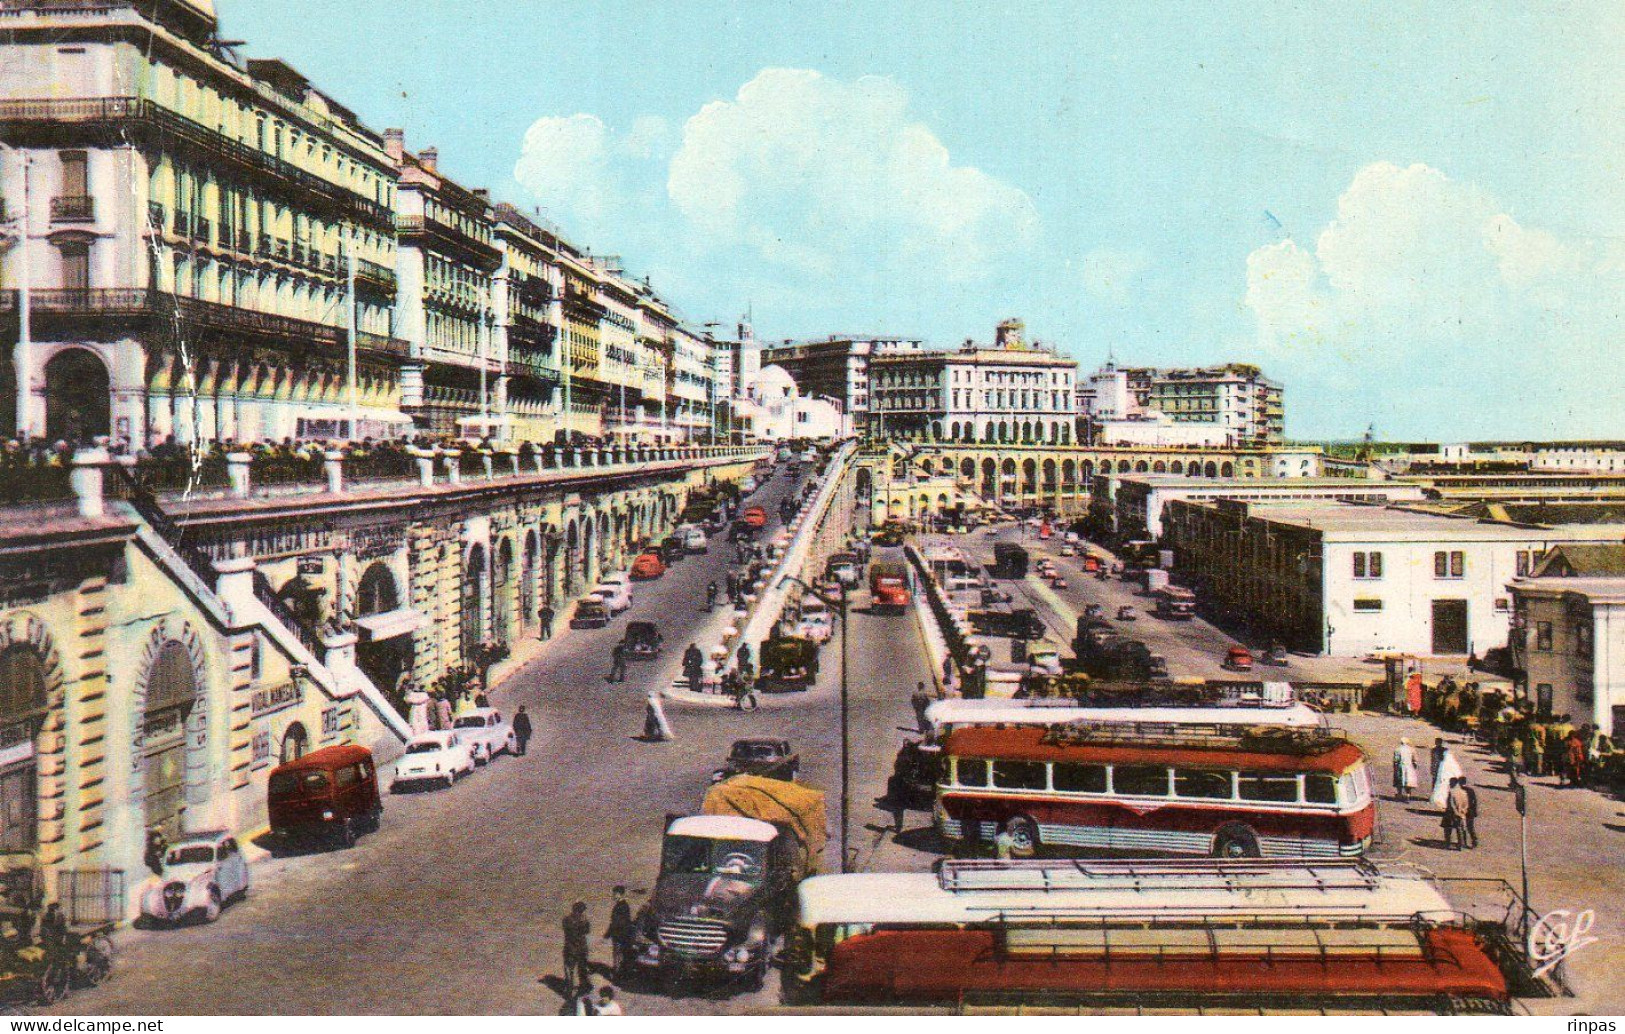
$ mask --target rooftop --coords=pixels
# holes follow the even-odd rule
[[[1321,531],[1326,540],[1379,541],[1528,541],[1532,539],[1587,541],[1625,541],[1625,525],[1584,525],[1547,527],[1439,514],[1422,510],[1335,502],[1288,502],[1248,503],[1247,516],[1277,524]]]

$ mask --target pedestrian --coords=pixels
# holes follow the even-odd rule
[[[1429,802],[1436,808],[1445,809],[1453,779],[1463,776],[1464,772],[1453,754],[1446,749],[1435,770],[1433,788]]]
[[[611,942],[613,972],[618,977],[629,971],[633,957],[633,943],[635,928],[631,907],[627,897],[627,889],[623,884],[613,887],[613,902],[609,922],[603,937]]]
[[[1414,716],[1421,713],[1423,702],[1423,689],[1422,676],[1419,671],[1412,671],[1406,679],[1406,701],[1409,712]]]
[[[908,798],[905,779],[899,774],[894,772],[888,779],[886,794],[883,802],[893,814],[895,833],[899,834],[903,832],[906,819]]]
[[[538,612],[539,638],[544,641],[549,640],[553,633],[553,627],[555,615],[553,607],[549,604],[543,604]]]
[[[1466,795],[1467,805],[1464,817],[1466,840],[1468,848],[1476,849],[1480,844],[1476,833],[1476,822],[1479,807],[1478,796],[1475,788],[1464,777],[1461,781],[1461,786]]]
[[[444,692],[440,692],[436,696],[434,712],[437,724],[436,728],[440,730],[449,730],[453,728],[454,723],[452,705],[450,700]]]
[[[148,830],[144,855],[144,862],[151,872],[156,876],[162,877],[164,873],[164,862],[167,851],[167,839],[161,829],[154,828]]]
[[[708,612],[713,610],[718,596],[718,584],[713,580],[708,583],[706,591],[706,609]]]
[[[1408,803],[1417,784],[1416,759],[1413,749],[1408,738],[1402,738],[1393,755],[1393,781],[1395,796],[1401,801]]]
[[[651,690],[646,700],[646,713],[643,739],[652,742],[667,742],[674,738],[664,712],[658,690]]]
[[[564,941],[563,949],[564,977],[569,996],[578,1000],[584,991],[590,990],[590,923],[588,919],[586,902],[577,901],[562,922]]]
[[[511,723],[516,743],[516,754],[521,757],[527,754],[528,744],[533,732],[532,723],[524,705],[519,705]]]
[[[612,667],[606,681],[613,682],[624,682],[626,678],[626,651],[623,643],[617,642],[612,649]]]
[[[599,991],[594,1014],[598,1016],[625,1016],[623,1008],[615,998],[614,987],[606,984]]]
[[[690,690],[697,692],[701,689],[701,678],[703,671],[704,657],[696,643],[691,643],[684,652],[682,662],[683,671]]]
[[[1437,738],[1429,753],[1430,769],[1429,778],[1435,786],[1438,782],[1440,768],[1447,750],[1442,738]]]
[[[1580,731],[1571,729],[1564,741],[1565,751],[1565,774],[1568,780],[1568,785],[1576,787],[1584,785],[1588,755],[1588,750]]]
[[[1465,840],[1465,819],[1469,804],[1467,796],[1462,786],[1465,780],[1459,777],[1451,777],[1448,782],[1443,816],[1441,820],[1446,848],[1460,850],[1464,848]]]
[[[910,699],[916,717],[917,729],[922,734],[930,731],[930,723],[927,716],[927,711],[933,700],[932,696],[926,689],[924,681],[918,681],[916,689]]]
[[[735,698],[735,706],[737,710],[743,711],[759,709],[760,704],[754,689],[754,681],[741,672],[733,676],[733,691]]]

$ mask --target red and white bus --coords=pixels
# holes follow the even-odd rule
[[[1157,590],[1153,614],[1166,620],[1191,620],[1195,617],[1196,597],[1190,589],[1179,586],[1165,586]]]
[[[798,923],[790,942],[785,987],[791,1001],[849,1004],[1087,1003],[1115,1007],[1377,1010],[1382,1008],[1507,1012],[1511,994],[1491,941],[1497,930],[1454,909],[1435,883],[1413,871],[1385,870],[1364,861],[1289,862],[1201,860],[942,862],[937,872],[818,876],[799,884]]]
[[[1359,747],[1326,729],[1120,722],[1008,727],[969,726],[952,729],[945,738],[934,812],[937,830],[961,852],[973,852],[1005,830],[1012,839],[1012,853],[1024,857],[1046,848],[1208,855],[1223,857],[1352,857],[1365,853],[1374,831],[1375,811],[1365,758]]]

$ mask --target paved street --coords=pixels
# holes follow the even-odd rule
[[[611,885],[625,882],[639,905],[656,875],[663,815],[694,810],[733,737],[754,734],[786,736],[803,755],[802,780],[829,793],[831,840],[825,870],[838,868],[839,799],[838,638],[826,649],[820,684],[799,701],[754,713],[667,704],[677,741],[658,745],[637,741],[648,686],[671,683],[688,638],[704,619],[703,590],[708,580],[720,580],[732,553],[718,536],[710,554],[682,560],[659,582],[639,584],[633,610],[605,629],[561,634],[495,694],[500,707],[529,706],[538,728],[527,758],[501,758],[452,790],[390,797],[382,829],[350,851],[279,858],[255,866],[253,892],[212,926],[136,932],[122,939],[114,977],[102,987],[76,994],[63,1004],[71,1013],[552,1013],[561,997],[537,978],[561,973],[561,918],[574,900],[588,901],[595,930],[607,921]],[[882,792],[914,683],[928,677],[913,618],[856,614],[852,617],[853,846],[860,865],[873,861],[887,816],[872,804]],[[630,617],[659,621],[668,645],[661,662],[634,668],[626,684],[607,684],[608,653]],[[701,1001],[630,994],[626,1005],[632,1014],[736,1010],[776,1001],[776,977],[761,994]],[[781,474],[756,496],[771,515],[792,484]]]

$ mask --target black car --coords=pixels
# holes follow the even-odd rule
[[[712,773],[712,782],[718,782],[742,774],[795,782],[799,773],[799,757],[792,749],[788,741],[762,738],[734,740],[726,764]]]
[[[622,642],[627,656],[631,659],[652,659],[660,653],[663,645],[663,637],[654,623],[645,621],[636,621],[628,623]]]
[[[681,537],[674,535],[669,535],[660,542],[659,550],[663,560],[669,565],[688,556],[686,546]]]

